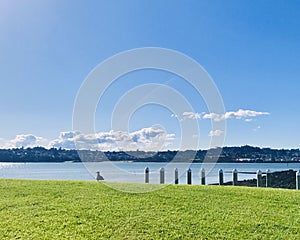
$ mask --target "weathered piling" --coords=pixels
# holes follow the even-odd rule
[[[145,169],[145,183],[149,183],[149,169],[147,166]]]
[[[175,184],[179,184],[179,181],[178,170],[179,169],[175,168]]]
[[[296,190],[300,190],[300,170],[296,172]]]
[[[201,179],[201,184],[204,185],[206,184],[205,177],[205,169],[203,168],[202,167],[200,171]]]
[[[233,169],[232,174],[233,181],[232,182],[233,186],[236,186],[238,182],[238,170],[237,169]]]
[[[189,168],[187,171],[187,184],[192,184],[192,170]]]
[[[161,168],[160,171],[160,184],[164,184],[165,180],[165,172],[164,168]]]
[[[259,169],[256,174],[257,178],[257,187],[262,187],[262,173]]]
[[[219,169],[219,185],[223,185],[224,183],[224,174],[222,169]]]
[[[267,169],[266,172],[266,187],[271,187],[271,173],[270,169]]]

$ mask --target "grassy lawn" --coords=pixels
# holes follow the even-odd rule
[[[0,239],[300,239],[300,191],[276,189],[261,189],[242,187],[170,185],[158,191],[136,194],[117,191],[100,183],[84,181],[45,181],[11,180],[0,179]],[[140,184],[141,185],[127,184],[128,187],[153,187],[152,185]]]

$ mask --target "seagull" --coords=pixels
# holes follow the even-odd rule
[[[96,179],[97,181],[104,180],[103,176],[101,176],[99,170],[97,173]]]

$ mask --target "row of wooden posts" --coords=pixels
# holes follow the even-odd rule
[[[256,171],[257,187],[263,187],[262,178],[263,174],[261,170]],[[232,173],[232,185],[235,186],[238,184],[238,170],[233,168]],[[271,185],[271,172],[269,169],[265,172],[266,178],[266,187],[270,187]],[[200,174],[201,184],[204,185],[206,184],[206,177],[205,170],[206,169],[202,168],[200,170]],[[219,169],[218,175],[219,177],[219,185],[224,185],[224,173],[222,169]],[[164,168],[160,168],[160,184],[164,184],[165,182],[165,170]],[[300,170],[296,172],[296,189],[300,191]],[[192,170],[189,168],[187,171],[187,184],[192,184]],[[149,183],[149,180],[150,170],[147,166],[145,169],[145,183]],[[175,179],[174,183],[179,185],[179,173],[177,168],[175,168]]]

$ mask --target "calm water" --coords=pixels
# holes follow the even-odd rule
[[[182,163],[152,163],[112,162],[91,163],[87,164],[79,163],[0,163],[0,178],[38,179],[87,180],[95,180],[96,172],[99,171],[106,181],[123,182],[144,182],[144,171],[145,167],[149,167],[150,171],[150,183],[159,183],[159,169],[164,166],[165,172],[166,183],[171,183],[174,179],[174,169],[178,168],[180,177],[179,182],[185,185],[186,181],[186,170],[190,167],[192,170],[192,184],[200,184],[200,168],[203,167],[206,169],[207,177],[207,183],[214,183],[218,182],[218,170],[222,168],[225,172],[224,177],[226,182],[227,181],[231,180],[231,171],[235,168],[241,171],[255,172],[259,169],[263,171],[269,169],[272,171],[287,170],[289,169],[300,170],[300,163],[228,163],[208,164],[194,163],[190,165]],[[255,174],[243,174],[239,173],[239,180],[255,178]]]

